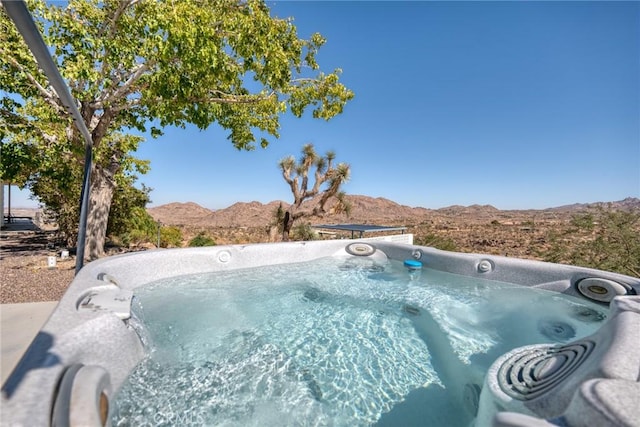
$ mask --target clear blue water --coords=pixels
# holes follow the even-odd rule
[[[268,426],[351,426],[378,425],[467,426],[474,417],[485,371],[498,356],[513,348],[534,343],[570,341],[593,333],[606,317],[606,310],[589,302],[545,291],[520,287],[512,284],[469,278],[426,269],[412,275],[398,262],[377,263],[365,258],[325,258],[314,262],[187,276],[156,282],[136,290],[133,324],[147,346],[148,356],[140,363],[117,395],[110,418],[114,426],[168,425]]]

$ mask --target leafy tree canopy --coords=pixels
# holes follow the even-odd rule
[[[138,1],[72,1],[65,8],[39,1],[30,1],[29,5],[61,70],[81,108],[96,145],[105,134],[101,128],[125,127],[146,131],[150,122],[157,119],[160,127],[168,125],[183,126],[191,122],[203,130],[215,121],[230,131],[229,138],[237,148],[254,148],[256,129],[278,137],[279,115],[289,107],[295,116],[301,116],[306,108],[312,104],[314,117],[328,119],[341,112],[345,103],[354,95],[338,81],[339,69],[328,75],[318,71],[315,55],[326,39],[316,33],[308,40],[299,39],[291,19],[273,18],[264,2],[256,0],[244,2],[225,0],[182,0],[178,2]],[[39,104],[42,98],[51,107],[46,121],[67,116],[58,98],[37,66],[16,30],[3,13],[0,45],[3,91],[21,96],[24,104]],[[27,117],[19,114],[19,98],[13,97],[14,106],[3,97],[4,117],[22,125]],[[157,135],[162,131],[153,125],[150,130]],[[266,139],[260,139],[261,146],[268,143]],[[28,119],[37,120],[42,113]]]
[[[96,158],[92,176],[88,242],[92,258],[101,253],[112,198],[119,176],[147,167],[130,155],[140,141],[128,134],[133,130],[160,135],[164,125],[183,127],[191,123],[203,130],[215,122],[228,131],[230,142],[239,149],[253,149],[258,144],[263,147],[279,135],[279,116],[287,111],[300,118],[309,108],[313,117],[328,119],[340,113],[354,94],[339,82],[339,68],[328,74],[320,71],[315,55],[326,40],[318,33],[307,39],[299,39],[292,20],[273,17],[263,0],[191,0],[169,1],[135,0],[72,0],[65,4],[40,0],[29,0],[28,5],[62,74],[69,86],[92,137]],[[0,132],[3,146],[2,177],[22,183],[31,182],[34,193],[39,199],[48,185],[73,186],[72,174],[56,167],[66,162],[83,163],[83,142],[60,99],[51,87],[13,24],[2,9],[0,16]],[[33,152],[44,153],[32,161]],[[47,185],[38,184],[41,179],[49,180]]]

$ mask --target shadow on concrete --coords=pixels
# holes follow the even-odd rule
[[[8,233],[17,232],[42,231],[34,222],[32,218],[28,217],[11,217],[10,221],[6,221],[2,226],[2,231]]]
[[[59,357],[49,351],[53,345],[54,340],[52,335],[44,332],[39,332],[33,341],[27,352],[18,364],[5,383],[2,387],[2,392],[6,398],[10,398],[21,383],[24,377],[29,371],[53,366],[62,362]]]

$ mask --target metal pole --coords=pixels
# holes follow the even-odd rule
[[[92,154],[92,146],[85,146],[85,158],[84,177],[81,195],[81,205],[78,237],[77,241],[75,275],[79,272],[83,266],[85,249],[86,235],[87,222],[89,201],[90,189]]]
[[[10,225],[11,221],[11,183],[9,183],[8,186],[8,216],[7,221]]]
[[[81,196],[81,207],[78,237],[78,246],[76,256],[76,266],[75,273],[77,274],[84,264],[84,250],[86,234],[86,226],[88,213],[92,152],[92,139],[75,101],[50,54],[48,49],[24,1],[0,1],[3,7],[18,29],[35,58],[39,66],[45,73],[51,85],[63,104],[74,119],[74,123],[82,135],[85,143],[85,155],[84,178]]]

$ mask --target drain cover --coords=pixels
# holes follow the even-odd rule
[[[547,392],[556,386],[575,371],[589,355],[595,346],[595,342],[584,340],[563,346],[529,349],[515,354],[506,360],[498,370],[498,382],[503,392],[515,399],[524,401],[533,399]]]
[[[550,318],[544,318],[539,320],[538,325],[538,331],[546,337],[556,342],[565,342],[575,337],[576,333],[575,328],[568,323],[558,319]]]

